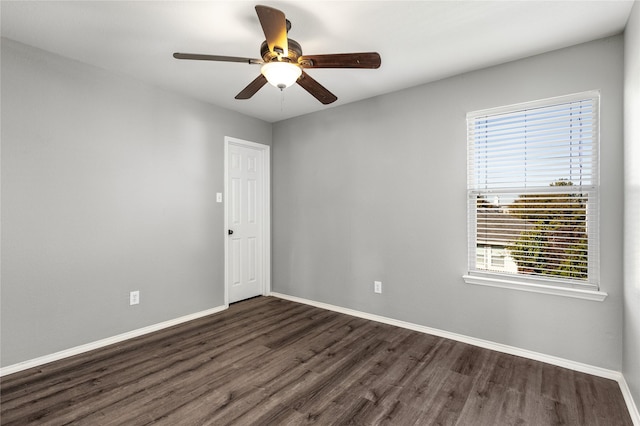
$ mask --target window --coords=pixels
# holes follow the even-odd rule
[[[598,157],[599,127],[599,91],[590,92],[471,113],[467,115],[468,137],[468,269],[467,282],[498,285],[535,291],[532,287],[573,291],[599,292],[598,251],[598,199],[599,177]]]

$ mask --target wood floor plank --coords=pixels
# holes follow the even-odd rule
[[[440,371],[433,375],[434,379],[421,395],[425,400],[425,404],[421,406],[419,404],[420,399],[415,397],[412,401],[412,407],[420,412],[420,416],[417,424],[433,424],[452,425],[457,424],[458,421],[471,393],[474,381],[474,377],[453,372],[446,373],[448,371],[440,368]]]
[[[231,305],[228,310],[110,346],[1,378],[0,383],[0,425],[169,425],[395,425],[554,425],[558,424],[624,426],[632,424],[617,382],[441,338],[271,297],[260,297]]]

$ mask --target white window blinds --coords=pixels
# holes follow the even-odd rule
[[[507,275],[529,280],[542,280],[559,285],[594,288],[598,286],[598,166],[598,126],[599,92],[589,92],[508,107],[474,112],[467,115],[468,131],[468,185],[469,273]],[[503,257],[490,262],[492,254],[500,253]]]

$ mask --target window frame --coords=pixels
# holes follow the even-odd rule
[[[602,301],[607,297],[607,293],[601,291],[599,281],[599,200],[600,114],[600,92],[596,90],[584,92],[470,112],[467,115],[467,235],[467,273],[462,277],[466,283],[571,297],[596,301]],[[475,125],[475,120],[484,117],[495,116],[580,101],[592,100],[595,110],[595,127],[592,142],[596,166],[594,171],[593,182],[580,188],[582,192],[588,193],[590,200],[586,207],[586,219],[588,243],[588,280],[584,282],[566,279],[555,279],[550,276],[534,276],[477,269],[477,196],[486,194],[499,195],[501,190],[479,190],[471,184],[471,165],[472,146],[474,142],[472,129]],[[526,185],[517,188],[509,187],[510,192],[527,192]],[[554,189],[542,191],[543,193],[553,193]]]

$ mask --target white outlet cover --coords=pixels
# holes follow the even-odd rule
[[[217,194],[216,192],[216,202],[221,203],[222,201],[222,193],[218,192]]]

